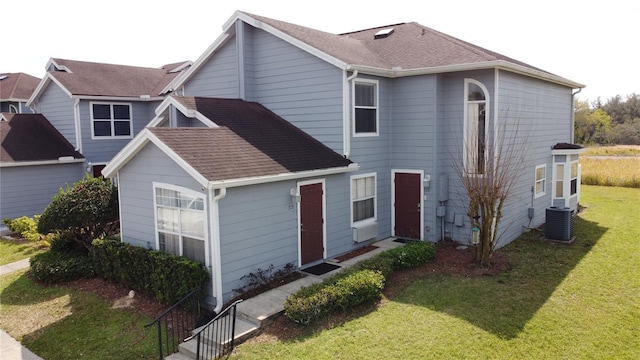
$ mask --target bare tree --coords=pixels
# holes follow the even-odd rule
[[[463,148],[463,156],[454,161],[456,171],[460,177],[462,185],[468,198],[467,214],[474,232],[477,240],[475,260],[478,265],[485,267],[490,266],[490,261],[498,240],[498,228],[503,215],[503,208],[513,189],[523,168],[523,162],[529,138],[519,133],[519,124],[508,123],[505,118],[498,126],[494,126],[491,132],[487,132],[488,137],[482,133],[478,136],[468,137]]]

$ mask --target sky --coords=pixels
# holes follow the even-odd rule
[[[223,25],[239,10],[336,34],[405,22],[414,22],[524,62],[587,86],[576,96],[581,100],[595,101],[599,96],[603,102],[617,95],[640,94],[640,73],[638,56],[640,33],[640,2],[629,0],[538,0],[534,1],[470,0],[368,0],[335,1],[245,0],[222,1],[206,0],[112,0],[100,2],[81,0],[8,0],[2,5],[3,13],[22,14],[3,17],[2,35],[4,51],[0,57],[0,72],[23,72],[40,78],[44,76],[46,63],[51,58],[56,58],[149,67],[156,67],[185,60],[196,60],[221,33]]]

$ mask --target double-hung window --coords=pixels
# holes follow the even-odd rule
[[[352,214],[352,222],[355,223],[362,221],[370,220],[372,221],[376,219],[376,176],[374,172],[373,174],[356,175],[351,178],[351,192]]]
[[[489,115],[489,105],[488,92],[482,83],[476,81],[471,79],[465,79],[465,96],[464,143],[463,148],[464,166],[466,174],[473,174],[480,175],[485,174],[485,169],[487,162],[487,155]]]
[[[353,93],[354,115],[354,136],[374,136],[378,134],[378,82],[373,80],[356,80],[354,83]]]
[[[131,104],[127,103],[101,103],[93,102],[90,107],[91,111],[92,133],[92,138],[132,138],[132,125]]]
[[[176,255],[184,256],[192,260],[205,263],[205,237],[206,217],[204,203],[204,196],[194,191],[165,184],[154,184],[156,219],[156,228],[159,250]]]
[[[541,197],[541,196],[545,195],[546,191],[546,164],[536,166],[535,171],[535,185],[534,183],[535,198]]]

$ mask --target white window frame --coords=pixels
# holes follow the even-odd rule
[[[380,113],[379,104],[379,81],[370,79],[355,79],[352,83],[352,117],[353,121],[352,128],[352,133],[353,137],[370,137],[379,135],[379,111]],[[376,110],[375,123],[375,132],[357,132],[356,129],[356,109],[361,109],[372,109]],[[356,84],[363,85],[374,85],[374,106],[356,106]]]
[[[358,224],[363,224],[377,221],[377,173],[373,172],[373,173],[360,174],[351,176],[350,179],[350,211],[351,223],[352,227]],[[360,220],[356,221],[354,219],[354,201],[360,201],[369,199],[373,197],[373,217]],[[363,198],[354,198],[354,186],[355,180],[366,178],[370,178],[373,177],[373,195]]]
[[[565,204],[569,204],[571,199],[579,196],[580,192],[580,175],[581,171],[579,161],[579,157],[571,161],[571,155],[566,154],[565,161],[556,161],[557,154],[554,156],[553,169],[553,178],[552,201],[552,205],[555,200],[561,199],[565,201]],[[558,181],[562,181],[562,196],[557,196],[558,186]],[[576,179],[576,192],[571,193],[571,182]],[[576,176],[572,178],[571,169],[574,164],[576,167]],[[559,164],[563,166],[562,173],[559,173],[557,168]]]
[[[90,102],[89,111],[90,109],[91,127],[91,136],[92,140],[117,139],[133,139],[133,108],[132,103],[106,102]],[[124,121],[124,119],[114,119],[114,115],[113,108],[114,105],[124,105],[128,106],[129,110],[129,135],[115,135],[115,121]],[[94,119],[94,105],[109,105],[111,118],[109,119]],[[106,122],[109,121],[111,126],[111,134],[113,135],[108,136],[96,135],[94,123],[97,122]]]
[[[546,164],[540,164],[542,165],[538,165],[535,167],[534,176],[534,190],[535,198],[543,197],[546,193],[547,184],[547,180]],[[539,179],[538,176],[538,171],[539,169],[543,169],[543,178]],[[538,191],[538,184],[541,183],[541,191]]]
[[[466,175],[472,175],[481,176],[485,174],[477,172],[476,165],[471,168],[470,163],[472,159],[469,159],[470,153],[468,148],[469,144],[477,144],[478,139],[477,124],[477,119],[473,119],[473,124],[470,124],[468,109],[470,104],[485,104],[485,127],[484,132],[485,136],[484,167],[486,173],[486,167],[488,163],[488,151],[490,114],[490,96],[487,88],[480,82],[474,79],[468,78],[464,78],[464,91],[463,128],[463,164]],[[469,84],[473,84],[479,87],[483,91],[485,98],[484,100],[469,100]],[[474,157],[477,158],[477,153]]]
[[[183,256],[184,248],[183,237],[185,236],[194,239],[204,241],[205,257],[205,265],[209,267],[209,255],[208,222],[206,195],[197,191],[167,183],[153,182],[153,203],[155,238],[156,244],[156,249],[160,251],[160,232],[178,236],[179,245],[178,243],[179,256]],[[191,197],[202,200],[203,204],[203,208],[202,212],[203,218],[203,232],[204,236],[202,238],[192,235],[185,235],[182,233],[180,217],[180,212],[182,208],[157,204],[157,200],[156,191],[159,189],[170,190],[185,194]],[[178,220],[179,228],[177,232],[170,231],[158,228],[158,209],[162,207],[178,209],[179,213]],[[200,211],[190,209],[188,211]]]

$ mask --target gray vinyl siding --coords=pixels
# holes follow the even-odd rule
[[[497,246],[503,246],[521,233],[524,227],[537,227],[545,222],[545,209],[551,205],[553,167],[551,149],[556,143],[571,142],[571,114],[573,110],[571,95],[572,89],[566,87],[502,71],[499,74],[499,95],[500,121],[519,126],[518,132],[519,142],[526,145],[526,154],[511,196],[505,204],[501,242]],[[532,195],[535,178],[534,171],[536,166],[546,164],[546,190],[545,195],[536,199]],[[534,208],[534,217],[530,222],[527,213],[529,207]]]
[[[43,114],[56,129],[73,145],[77,147],[74,111],[74,101],[55,83],[51,81],[44,91],[36,105],[37,112]]]
[[[159,102],[103,101],[81,100],[80,105],[81,130],[82,138],[82,152],[88,161],[95,163],[105,163],[109,161],[136,135],[151,121],[155,114],[154,112]],[[92,139],[92,125],[90,107],[91,102],[101,102],[113,104],[123,103],[131,105],[132,115],[132,129],[133,133],[131,139],[118,139],[110,138]]]
[[[245,51],[253,53],[252,63],[245,64],[247,75],[253,75],[252,84],[247,90],[247,99],[260,103],[337,152],[342,153],[343,146],[342,129],[343,120],[342,95],[342,71],[334,66],[272,35],[260,30],[250,29],[244,33],[249,40],[245,43]]]
[[[171,184],[202,192],[202,186],[173,161],[168,158],[159,148],[152,144],[147,144],[119,173],[119,190],[121,225],[122,240],[127,243],[147,248],[155,248],[154,200],[153,189],[153,181]]]
[[[234,36],[223,45],[199,70],[184,86],[184,96],[218,97],[225,98],[240,98],[239,87],[237,49]]]
[[[247,284],[241,278],[260,269],[265,270],[272,264],[276,270],[290,263],[297,267],[299,246],[298,229],[298,208],[290,201],[289,190],[297,186],[297,181],[287,181],[228,189],[226,197],[220,201],[220,227],[224,300],[228,299],[233,295],[233,291]],[[325,177],[326,233],[326,248],[327,258],[336,257],[363,245],[353,244],[349,212],[349,174],[341,174]]]
[[[499,227],[498,247],[502,247],[514,239],[527,227],[536,227],[544,222],[545,208],[551,205],[552,158],[551,147],[559,142],[569,142],[570,132],[571,98],[571,89],[516,74],[500,71],[498,77],[499,88],[497,100],[494,83],[495,75],[493,71],[484,72],[459,73],[440,76],[439,94],[445,96],[437,103],[442,104],[438,123],[440,147],[438,156],[441,160],[438,173],[445,173],[449,175],[449,197],[445,227],[447,235],[458,241],[470,242],[469,220],[466,216],[467,195],[460,182],[457,170],[461,161],[463,134],[464,78],[472,78],[483,83],[489,91],[490,98],[490,132],[492,132],[495,120],[494,114],[498,113],[498,127],[507,126],[510,132],[517,128],[518,143],[527,147],[517,174],[515,185],[503,209],[503,215]],[[535,179],[534,175],[535,167],[546,163],[546,175],[547,187],[545,195],[536,199],[531,198]],[[454,215],[463,216],[464,226],[458,227],[453,225]],[[528,207],[534,207],[534,217],[530,222],[528,215]]]
[[[467,216],[468,197],[459,176],[462,167],[464,116],[464,78],[471,78],[484,84],[489,91],[490,101],[490,121],[493,122],[493,113],[495,109],[494,86],[494,70],[488,70],[438,75],[438,88],[437,94],[440,98],[437,102],[437,109],[438,119],[436,124],[438,145],[436,150],[437,160],[436,181],[433,187],[437,190],[440,173],[448,176],[448,200],[443,204],[446,208],[446,216],[444,217],[445,237],[464,243],[470,243],[470,232],[469,220]],[[462,219],[464,226],[460,227],[454,225],[454,220],[456,216]],[[442,231],[439,218],[437,228],[441,234]],[[437,197],[437,191],[434,192],[434,197]]]
[[[65,188],[67,184],[71,185],[83,176],[84,168],[83,163],[38,165],[0,168],[0,219],[34,215],[41,214],[51,201],[52,197],[58,194],[60,188]]]
[[[435,178],[435,134],[436,108],[435,104],[436,96],[436,77],[432,75],[395,79],[392,86],[393,92],[391,127],[391,144],[390,149],[391,169],[402,170],[422,170],[425,174]],[[424,227],[424,239],[430,241],[437,241],[439,237],[435,221],[435,210],[436,204],[433,187],[424,188],[427,199],[423,205]]]

